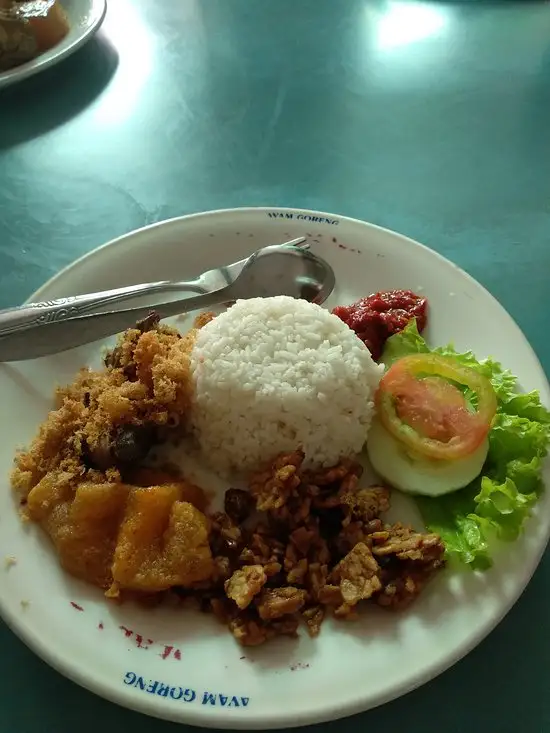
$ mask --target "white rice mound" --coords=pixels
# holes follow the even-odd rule
[[[191,355],[191,366],[194,385],[194,399],[190,414],[191,426],[204,456],[211,468],[224,475],[231,472],[245,473],[256,470],[280,453],[301,448],[306,454],[305,465],[310,467],[335,465],[341,458],[356,455],[363,448],[374,411],[373,396],[383,369],[372,360],[369,350],[345,323],[318,305],[284,296],[239,301],[200,330]]]

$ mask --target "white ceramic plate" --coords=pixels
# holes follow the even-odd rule
[[[70,29],[66,37],[57,45],[32,61],[0,74],[0,88],[19,82],[44,70],[58,63],[73,53],[87,42],[102,24],[107,9],[106,0],[61,0],[61,4],[66,13],[70,25]]]
[[[5,620],[32,649],[63,674],[110,700],[151,715],[203,726],[252,729],[298,725],[331,719],[364,710],[399,696],[434,677],[472,649],[501,619],[525,588],[544,550],[550,532],[550,493],[542,497],[526,534],[518,542],[500,548],[494,568],[484,574],[445,572],[431,584],[415,606],[400,616],[369,608],[356,624],[326,623],[318,639],[278,640],[255,650],[243,650],[212,618],[188,611],[139,609],[130,605],[116,606],[105,601],[101,593],[63,574],[50,544],[37,527],[20,524],[8,488],[0,495],[0,556],[14,556],[17,564],[1,570],[0,607]],[[550,396],[545,376],[530,346],[505,310],[472,278],[434,252],[398,234],[358,221],[316,212],[279,209],[240,209],[189,216],[155,225],[123,237],[81,259],[44,286],[33,298],[42,300],[149,280],[188,279],[203,271],[241,258],[260,246],[305,235],[335,269],[338,285],[327,306],[348,302],[380,289],[407,288],[425,293],[431,303],[429,337],[432,344],[454,341],[459,349],[471,348],[481,357],[493,355],[519,376],[524,389],[539,389],[546,405]],[[85,363],[99,364],[99,345],[90,345],[55,357],[12,365],[0,365],[0,401],[2,408],[0,467],[6,477],[17,445],[28,443],[49,408],[55,383],[67,380]],[[404,519],[411,509],[403,498],[396,511]]]

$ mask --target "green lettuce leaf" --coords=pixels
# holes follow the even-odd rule
[[[534,458],[540,458],[546,455],[550,432],[548,424],[513,415],[509,415],[506,410],[507,406],[500,403],[489,436],[489,449],[488,462],[500,471],[500,476],[504,479],[506,465],[514,459],[529,461]]]
[[[386,342],[381,361],[388,367],[401,358],[417,353],[429,353],[430,349],[418,330],[415,318],[410,321],[404,330],[390,337]]]
[[[506,467],[506,476],[513,481],[519,491],[524,494],[535,494],[540,495],[543,489],[542,474],[542,459],[539,457],[535,457],[528,462],[515,459],[509,462]]]
[[[515,394],[507,401],[506,408],[507,415],[515,415],[519,417],[526,418],[532,421],[540,423],[544,425],[550,425],[550,412],[543,406],[540,403],[538,392],[534,391],[529,393]]]
[[[550,412],[541,404],[538,392],[518,393],[517,378],[492,359],[477,360],[473,352],[457,353],[452,345],[430,349],[412,320],[404,330],[388,339],[382,359],[387,367],[406,355],[431,352],[455,358],[461,364],[476,370],[490,380],[497,396],[497,412],[489,436],[489,453],[480,476],[465,489],[437,498],[417,497],[416,500],[428,529],[440,534],[446,545],[448,556],[479,570],[485,569],[491,565],[490,544],[495,539],[511,541],[518,537],[537,497],[543,489],[542,474],[543,459],[547,453],[550,440]],[[473,401],[472,395],[465,395]]]
[[[426,525],[430,530],[439,534],[445,543],[447,556],[469,565],[472,569],[479,570],[487,569],[491,564],[488,541],[478,518],[470,513],[476,493],[470,486],[466,489],[434,499],[426,497],[415,497]]]
[[[491,527],[499,539],[510,541],[516,539],[521,531],[524,520],[529,516],[531,508],[537,498],[536,493],[524,494],[519,491],[513,480],[507,477],[503,483],[499,483],[484,475],[481,480],[481,490],[474,498],[476,506],[475,514],[469,515],[477,522],[476,516],[485,520],[485,529]]]

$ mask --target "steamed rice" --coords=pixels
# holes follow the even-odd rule
[[[336,464],[340,458],[358,454],[364,445],[374,410],[373,395],[381,375],[381,368],[372,359],[368,350],[351,329],[338,318],[317,305],[284,296],[239,301],[200,330],[191,355],[194,395],[190,418],[192,427],[205,457],[212,468],[221,472],[254,470],[279,453],[303,448],[308,466],[327,466]]]

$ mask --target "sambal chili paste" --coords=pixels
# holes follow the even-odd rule
[[[392,335],[403,330],[412,318],[416,318],[418,330],[422,332],[426,325],[427,319],[427,299],[407,290],[380,291],[368,296],[348,306],[336,306],[332,312],[351,328],[370,350],[373,359],[379,360],[382,354],[386,340]]]

